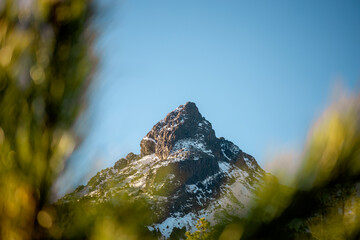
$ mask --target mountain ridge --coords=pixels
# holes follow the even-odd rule
[[[229,214],[238,214],[247,212],[246,204],[252,199],[252,193],[257,183],[265,172],[260,167],[252,156],[244,152],[232,142],[221,137],[217,138],[210,122],[201,115],[195,103],[187,102],[166,115],[164,119],[155,124],[140,142],[140,154],[129,153],[126,157],[119,160],[111,167],[101,171],[89,181],[87,185],[79,188],[64,197],[61,201],[75,201],[84,197],[94,198],[94,201],[107,201],[118,194],[125,192],[129,193],[132,197],[145,199],[157,215],[153,224],[147,227],[152,231],[160,231],[164,238],[169,238],[174,228],[190,230],[194,229],[196,220],[200,217],[205,217],[215,223],[219,215],[225,217]]]

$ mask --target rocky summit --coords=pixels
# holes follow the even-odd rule
[[[221,221],[234,214],[238,216],[247,212],[247,207],[252,198],[254,189],[264,173],[252,156],[244,152],[232,142],[221,138],[217,138],[210,122],[201,115],[195,103],[187,102],[171,112],[162,120],[157,123],[153,127],[140,142],[140,154],[131,153],[116,162],[114,166],[101,171],[89,181],[87,185],[79,187],[72,193],[65,196],[61,201],[74,201],[84,197],[90,197],[99,202],[107,201],[118,194],[126,192],[134,198],[141,198],[147,201],[157,216],[152,224],[148,226],[149,230],[160,232],[163,238],[169,238],[174,229],[193,230],[198,219],[204,217],[213,223]]]

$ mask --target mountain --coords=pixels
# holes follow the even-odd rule
[[[204,217],[213,223],[219,222],[233,215],[240,216],[247,213],[249,203],[252,199],[254,189],[265,172],[260,167],[252,156],[244,152],[232,142],[222,138],[217,138],[210,122],[201,115],[195,103],[188,102],[168,114],[165,118],[157,123],[153,127],[140,142],[140,154],[129,153],[126,157],[119,160],[111,167],[98,172],[85,186],[80,186],[73,192],[63,197],[59,202],[70,202],[85,198],[92,198],[96,202],[105,202],[117,195],[125,193],[135,199],[144,199],[150,206],[156,216],[152,224],[148,226],[149,230],[160,232],[165,238],[169,238],[174,229],[193,230],[197,219]]]

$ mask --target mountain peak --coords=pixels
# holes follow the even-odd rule
[[[180,105],[179,108],[181,107],[184,111],[185,113],[192,114],[200,114],[198,109],[195,103],[188,101],[190,102],[186,102],[184,105]]]
[[[168,114],[167,115],[163,121],[168,122],[172,121],[173,119],[180,118],[184,120],[192,119],[199,120],[202,118],[202,117],[195,103],[191,102],[188,102],[183,105],[181,105]]]
[[[142,199],[149,204],[154,213],[154,223],[147,228],[152,231],[160,231],[164,238],[170,238],[174,228],[178,228],[177,231],[189,230],[194,227],[198,218],[203,215],[209,219],[219,216],[224,219],[235,212],[239,214],[245,210],[254,189],[255,184],[263,176],[264,172],[258,165],[252,156],[242,151],[238,146],[223,138],[217,138],[210,122],[203,117],[194,102],[187,102],[166,115],[164,119],[155,124],[141,141],[141,156],[131,153],[117,161],[113,167],[103,170],[91,179],[86,186],[80,187],[72,193],[64,197],[62,201],[79,201],[82,197],[96,199],[100,202],[112,200],[113,197],[120,196],[125,193],[136,199]]]
[[[143,156],[155,153],[160,159],[165,159],[169,157],[176,144],[180,140],[189,140],[191,139],[195,141],[199,140],[203,140],[208,143],[216,140],[215,132],[212,128],[211,123],[204,118],[199,111],[195,103],[191,102],[187,102],[187,103],[178,107],[167,115],[164,119],[155,124],[142,140],[140,144],[141,148],[141,153]]]

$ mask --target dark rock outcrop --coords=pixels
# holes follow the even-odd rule
[[[151,130],[142,140],[140,144],[141,148],[141,154],[146,155],[154,153],[161,159],[167,159],[176,142],[182,139],[195,139],[202,138],[208,146],[212,145],[216,146],[217,139],[210,123],[200,114],[196,105],[192,102],[188,102],[184,105],[182,105],[168,114],[165,118],[156,124]],[[218,152],[221,149],[217,149]]]

